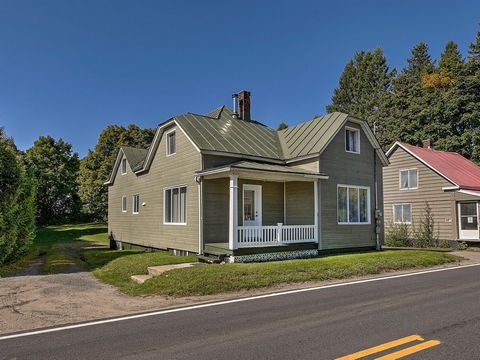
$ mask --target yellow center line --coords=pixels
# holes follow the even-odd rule
[[[437,340],[429,340],[431,341],[424,342],[404,349],[375,359],[376,360],[394,360],[399,359],[417,352],[433,347],[439,345],[441,342]]]
[[[358,359],[377,353],[381,352],[385,350],[405,344],[414,341],[422,341],[424,340],[421,336],[417,335],[413,335],[406,337],[389,342],[370,348],[348,355],[335,359],[338,360],[354,360]]]

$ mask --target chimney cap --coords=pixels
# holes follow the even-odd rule
[[[426,139],[422,141],[423,145],[423,148],[427,149],[431,149],[432,147],[432,139],[428,138],[430,139]]]

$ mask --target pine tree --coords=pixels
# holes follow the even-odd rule
[[[331,104],[327,106],[327,111],[330,112],[338,111],[347,113],[352,116],[367,120],[371,124],[379,120],[378,114],[383,105],[384,100],[390,90],[392,78],[395,76],[395,70],[390,71],[385,57],[381,49],[378,48],[373,51],[361,51],[356,53],[353,58],[346,64],[339,81],[339,86],[334,91]]]

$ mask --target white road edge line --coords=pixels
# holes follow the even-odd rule
[[[305,292],[320,290],[339,287],[387,280],[426,274],[453,270],[480,266],[480,262],[476,264],[472,264],[436,269],[408,273],[347,282],[320,286],[286,291],[253,296],[249,297],[195,305],[177,308],[162,310],[151,312],[108,319],[70,325],[15,334],[3,336],[0,336],[0,341],[5,340],[54,332],[80,328],[135,319],[161,315],[192,310],[229,304],[255,300]]]

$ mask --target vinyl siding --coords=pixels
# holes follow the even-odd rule
[[[285,184],[286,188],[286,225],[314,225],[314,182],[289,182]]]
[[[194,179],[194,172],[201,169],[201,155],[196,150],[180,129],[176,129],[176,154],[167,157],[165,135],[161,139],[150,169],[147,173],[137,176],[128,168],[128,175],[121,175],[119,168],[113,185],[109,186],[108,193],[109,202],[108,213],[109,233],[113,234],[114,238],[121,241],[149,247],[180,249],[194,252],[198,252],[198,230],[199,226],[198,205],[198,186]],[[163,219],[164,215],[163,206],[164,188],[178,185],[187,185],[186,204],[186,225],[163,225]],[[138,215],[132,215],[132,194],[140,194],[140,210]],[[121,213],[121,195],[126,195],[128,200],[127,213]],[[173,130],[173,126],[165,131]]]
[[[412,221],[414,225],[419,223],[421,218],[425,213],[425,202],[428,201],[432,211],[440,239],[451,240],[457,238],[456,233],[456,214],[454,196],[454,192],[444,192],[441,187],[449,187],[454,185],[409,154],[403,149],[398,146],[391,155],[389,159],[391,164],[384,169],[384,199],[386,232],[393,222],[393,205],[401,203],[410,203],[412,208]],[[417,169],[418,173],[418,188],[409,190],[400,190],[399,176],[401,170],[405,169]]]
[[[320,249],[350,248],[359,247],[372,247],[376,245],[375,222],[374,214],[375,210],[374,156],[377,156],[378,203],[380,211],[382,207],[382,166],[381,162],[360,126],[355,123],[347,122],[346,126],[360,130],[360,154],[345,153],[345,132],[343,127],[332,140],[325,151],[320,155],[320,171],[328,175],[329,179],[320,181],[320,197],[321,201],[320,208]],[[337,224],[337,184],[365,186],[370,188],[370,224]],[[379,239],[383,242],[383,230]]]

